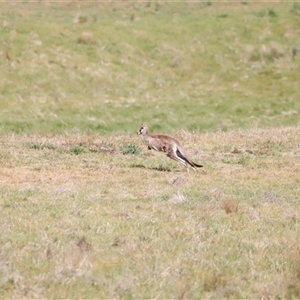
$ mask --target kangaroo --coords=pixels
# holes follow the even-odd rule
[[[168,157],[184,165],[188,169],[188,164],[195,170],[199,168],[204,166],[197,164],[188,158],[184,150],[177,139],[167,135],[155,135],[149,134],[147,125],[142,123],[142,127],[139,130],[137,134],[142,135],[143,139],[149,150],[153,149],[160,152],[164,152]]]

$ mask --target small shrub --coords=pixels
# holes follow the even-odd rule
[[[79,145],[76,145],[70,149],[70,152],[73,154],[77,155],[81,154],[84,150],[84,149],[83,147]]]
[[[140,147],[134,144],[130,143],[125,143],[127,144],[123,144],[120,148],[120,149],[122,153],[122,154],[127,155],[138,155],[141,151]]]
[[[268,15],[271,17],[277,17],[277,13],[273,10],[275,9],[270,8],[272,9],[268,9]]]

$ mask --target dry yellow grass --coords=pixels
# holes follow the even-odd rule
[[[0,198],[1,213],[0,256],[1,279],[0,284],[1,294],[6,298],[199,298],[296,298],[300,297],[299,258],[299,194],[300,151],[299,140],[299,126],[264,130],[256,129],[197,135],[183,132],[176,135],[194,159],[204,164],[203,170],[187,173],[184,168],[162,155],[146,150],[138,136],[134,135],[103,137],[92,135],[5,135],[1,137]],[[124,143],[130,143],[143,148],[139,155],[125,155],[119,150]]]

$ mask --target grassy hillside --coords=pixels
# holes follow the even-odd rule
[[[0,132],[60,132],[76,130],[104,134],[133,131],[143,120],[156,129],[171,131],[186,129],[190,131],[225,130],[239,127],[293,125],[299,121],[299,56],[292,60],[292,49],[299,44],[300,6],[296,3],[259,3],[248,1],[229,4],[211,2],[183,3],[125,2],[121,3],[73,2],[57,4],[48,2],[1,3],[1,48],[0,52],[1,68],[0,95]]]
[[[287,127],[282,129],[230,131],[225,133],[212,133],[199,135],[183,133],[177,135],[194,160],[205,164],[203,169],[187,173],[182,166],[161,155],[145,150],[138,136],[123,136],[104,137],[91,135],[6,135],[1,137],[0,148],[0,180],[1,231],[0,238],[0,287],[2,298],[64,298],[143,299],[147,298],[180,299],[220,298],[269,299],[295,299],[300,297],[299,190],[299,176],[300,168],[299,127]]]

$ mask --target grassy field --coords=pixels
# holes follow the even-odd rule
[[[299,57],[292,58],[292,48],[299,47],[300,23],[300,6],[297,2],[285,3],[260,3],[248,1],[231,3],[200,2],[196,3],[159,3],[147,2],[89,3],[75,2],[55,4],[46,1],[39,3],[19,3],[1,4],[1,31],[0,132],[35,133],[75,131],[104,134],[132,132],[140,122],[151,123],[153,129],[168,131],[186,130],[200,132],[238,128],[295,125],[299,119]]]
[[[139,135],[104,137],[94,135],[5,135],[1,137],[1,187],[0,194],[1,216],[0,281],[2,297],[7,298],[169,298],[192,299],[207,298],[300,298],[300,246],[299,241],[300,201],[299,127],[288,127],[280,129],[231,131],[198,135],[185,132],[176,134],[195,160],[204,164],[204,168],[197,172],[186,172],[183,167],[159,154],[154,154],[142,147]]]
[[[300,299],[300,183],[299,70],[300,54],[293,57],[293,49],[300,48],[300,3],[242,1],[233,3],[208,1],[198,2],[95,2],[73,1],[61,3],[24,1],[0,4],[0,53],[1,69],[0,92],[0,284],[1,298],[16,298],[190,299],[211,298]],[[148,151],[136,133],[142,122],[146,122],[150,131],[171,134],[178,138],[193,160],[204,165],[201,170],[187,172],[182,166],[160,154]]]

